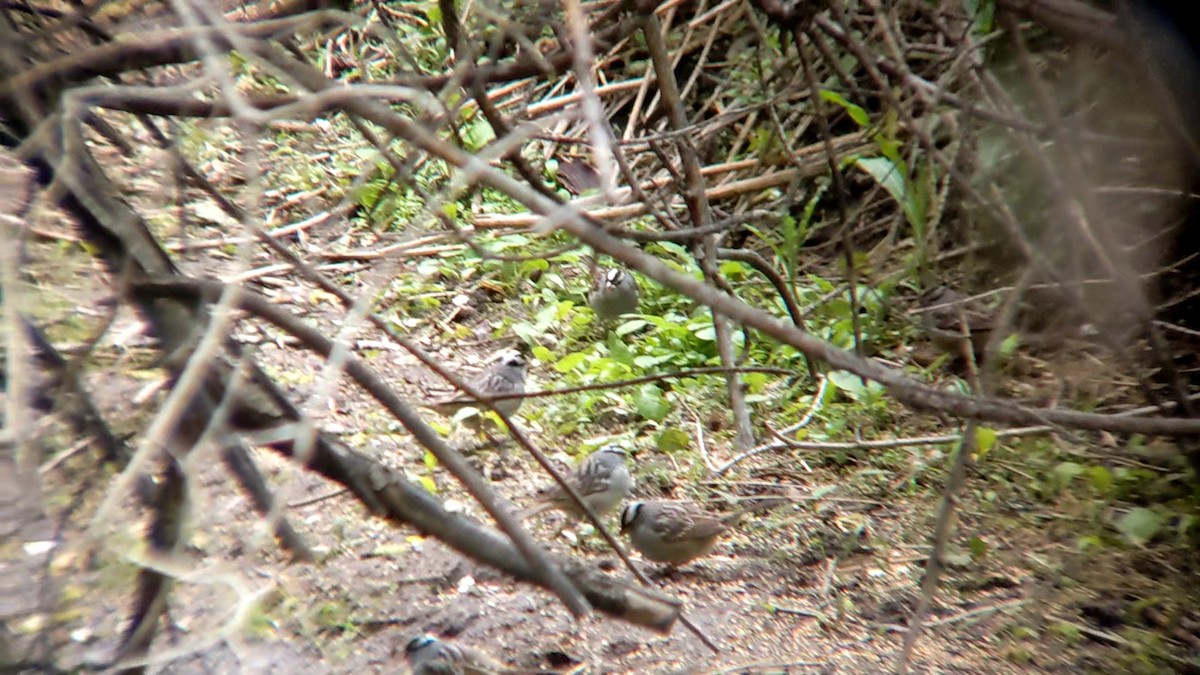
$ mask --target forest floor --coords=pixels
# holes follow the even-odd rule
[[[698,492],[747,494],[786,486],[802,496],[793,505],[747,521],[710,556],[671,574],[653,576],[663,592],[684,601],[687,615],[721,650],[715,654],[681,626],[662,636],[595,614],[576,622],[552,596],[473,564],[436,542],[373,517],[334,485],[263,449],[255,453],[291,520],[318,555],[317,562],[293,564],[210,449],[189,459],[191,532],[187,553],[170,564],[178,575],[166,624],[152,652],[159,672],[403,672],[405,644],[414,634],[431,633],[488,651],[518,669],[610,673],[723,672],[887,672],[894,666],[917,598],[952,446],[933,442],[885,452],[864,448],[848,453],[790,450],[762,454],[719,480],[707,469],[734,458],[727,426],[698,422],[723,406],[711,400],[695,418],[684,414],[668,419],[704,448],[705,456],[664,454],[620,417],[572,436],[570,446],[633,433],[638,498],[691,497]],[[914,673],[1161,672],[1192,634],[1186,627],[1154,625],[1147,609],[1196,606],[1189,570],[1195,565],[1187,548],[1123,546],[1110,528],[1114,506],[1091,496],[1083,479],[1064,466],[1107,451],[1088,440],[1038,436],[1001,441],[971,465],[962,492],[944,576],[912,658]],[[114,477],[96,472],[82,456],[47,472],[46,504],[54,517],[70,513],[50,568],[58,579],[60,666],[70,669],[111,656],[128,618],[138,542],[147,520],[127,494],[103,518],[121,526],[101,543],[86,535],[100,499],[117,489]],[[477,505],[360,391],[343,380],[325,384],[321,361],[278,333],[239,326],[234,334],[325,431],[415,480],[430,480],[438,496],[467,514],[485,519]],[[97,353],[112,358],[89,375],[88,385],[103,411],[137,428],[130,410],[162,398],[161,377],[133,315],[119,314]],[[469,313],[451,302],[430,320],[407,326],[413,339],[468,374],[505,341],[492,337],[501,319],[527,311],[518,297],[472,295]],[[56,289],[66,313],[100,307],[101,271],[81,251],[64,252],[62,240],[32,246],[34,273]],[[357,350],[384,379],[415,401],[426,400],[436,381],[415,359],[366,327],[353,335]],[[259,261],[229,254],[225,245],[239,230],[214,226],[204,230],[205,242],[166,237],[188,274],[234,279]],[[344,327],[345,310],[284,273],[255,276],[254,287],[332,335]],[[549,480],[519,449],[488,450],[472,457],[497,490],[519,507],[529,504],[532,488]],[[598,538],[552,514],[531,522],[535,533],[550,549],[589,559],[613,574],[628,576]],[[332,222],[304,232],[306,251],[366,250],[395,241],[366,234],[349,244],[341,223]],[[556,460],[573,462],[563,439],[540,414],[548,399],[531,399],[516,417]],[[865,439],[880,441],[955,428],[897,412],[902,424]],[[555,387],[556,372],[550,364],[533,362],[530,390]],[[881,347],[878,357],[908,364],[914,351],[905,343]],[[756,405],[755,416],[783,426],[776,399]],[[397,279],[420,273],[416,256],[393,267]],[[81,505],[66,506],[81,483],[92,487]],[[1075,359],[1066,367],[1096,361],[1087,378],[1106,375],[1099,360]],[[153,174],[129,178],[155,196]],[[562,278],[586,287],[581,269],[566,269]],[[1023,375],[1005,375],[1007,388],[1022,391]],[[461,430],[450,437],[465,447],[476,439]],[[345,274],[371,276],[369,263]],[[533,279],[519,292],[536,292]]]

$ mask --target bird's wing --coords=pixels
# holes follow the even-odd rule
[[[685,507],[679,507],[686,513],[688,517],[668,518],[659,518],[654,524],[655,529],[666,542],[676,542],[710,537],[720,533],[725,527],[721,521],[697,510]]]

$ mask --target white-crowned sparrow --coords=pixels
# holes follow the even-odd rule
[[[406,657],[413,675],[484,675],[490,673],[505,672],[505,666],[482,652],[473,648],[440,640],[430,635],[423,635],[410,640],[405,649]]]
[[[714,516],[693,502],[663,500],[632,503],[625,508],[621,517],[621,533],[627,533],[633,546],[648,560],[675,566],[683,565],[712,551],[721,537],[740,518],[750,512],[774,507],[788,502],[787,498],[762,501],[725,516]]]
[[[505,349],[497,353],[492,360],[497,361],[494,365],[469,383],[481,394],[486,397],[524,393],[526,377],[528,368],[525,356],[517,349]],[[479,400],[469,396],[461,394],[427,404],[428,407],[443,415],[452,415],[464,407],[471,406],[482,410],[487,408]],[[509,398],[493,402],[495,408],[507,415],[512,415],[522,404],[524,398]]]
[[[609,444],[587,456],[566,479],[596,516],[602,516],[614,509],[622,500],[629,496],[633,486],[633,480],[626,464],[628,453],[621,446]],[[584,517],[576,502],[556,483],[541,492],[535,505],[521,514],[523,519],[554,508],[577,518]]]
[[[598,268],[589,297],[589,304],[598,317],[605,321],[612,321],[625,314],[636,312],[638,308],[639,297],[637,284],[631,273],[622,268]]]

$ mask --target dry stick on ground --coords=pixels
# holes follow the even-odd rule
[[[943,488],[939,509],[934,529],[933,542],[924,573],[919,601],[912,615],[897,658],[896,671],[901,675],[907,673],[910,659],[939,586],[946,548],[949,542],[957,504],[957,497],[965,481],[966,471],[977,446],[977,421],[971,420],[966,425],[955,457]],[[976,367],[977,359],[971,348],[970,331],[964,308],[960,305],[958,309],[958,329],[965,343],[969,385],[974,393],[987,393],[998,373],[995,359],[986,359],[987,368],[981,377]],[[1001,325],[1010,320],[1015,308],[1013,301],[1032,280],[1032,271],[1028,267],[1017,283],[1018,290],[1012,293],[1004,311],[1009,315],[1001,319]],[[1000,331],[994,331],[985,348],[985,353],[992,351],[998,344]]]
[[[721,367],[710,367],[672,371],[637,377],[578,386],[528,392],[520,394],[495,395],[491,400],[496,402],[505,400],[535,398],[556,397],[579,392],[623,388],[651,382],[704,375],[725,375],[729,369]],[[799,373],[788,369],[759,366],[742,366],[731,369],[739,373],[765,373],[798,378]]]
[[[739,195],[757,193],[771,188],[790,184],[801,178],[815,177],[828,170],[828,161],[818,152],[823,151],[823,143],[798,150],[793,159],[799,167],[765,173],[706,189],[706,199],[713,201],[732,198]],[[654,212],[651,206],[645,201],[593,208],[596,202],[591,196],[570,201],[572,207],[599,221],[619,221]],[[473,220],[475,227],[489,229],[509,227],[527,227],[535,225],[539,220],[539,215],[522,213],[518,214],[481,214]],[[719,232],[729,228],[728,224],[686,229],[688,235],[668,233],[626,233],[621,236],[640,241],[688,239],[696,238],[714,228]],[[869,144],[863,142],[863,135],[858,132],[835,138],[838,162],[869,149]],[[755,161],[746,161],[702,167],[702,175],[713,176],[732,171],[754,169]],[[657,191],[672,184],[675,179],[659,177],[639,184],[641,190]],[[624,200],[626,187],[617,190],[617,197]],[[669,212],[662,215],[669,220]],[[627,232],[613,228],[613,232]]]
[[[752,175],[747,178],[732,181],[706,189],[706,197],[711,201],[728,199],[794,183],[799,179],[819,176],[828,169],[828,163],[823,154],[825,145],[818,143],[796,150],[789,159],[793,168]],[[645,199],[615,206],[598,207],[596,197],[583,197],[568,202],[575,208],[598,220],[609,221],[626,219],[654,212]],[[536,224],[538,216],[525,213],[513,214],[481,214],[474,219],[475,226],[480,228],[527,227]],[[872,148],[860,131],[835,138],[838,162]],[[657,192],[679,181],[673,176],[659,177],[637,183],[637,189],[621,188],[616,191],[618,201],[625,201],[630,197],[647,190]],[[701,171],[706,178],[737,171],[754,171],[762,165],[759,160],[744,160],[704,166]],[[651,237],[655,234],[639,232],[632,236]],[[687,231],[701,232],[708,228],[694,228]],[[669,236],[666,232],[657,236]]]
[[[473,235],[473,231],[459,226],[451,217],[444,213],[439,213],[435,215],[453,236],[482,260],[493,260],[503,262],[524,262],[536,260],[549,260],[580,247],[579,242],[572,242],[551,250],[519,255],[513,255],[499,254],[489,250],[477,242]]]
[[[939,583],[943,565],[943,553],[949,541],[955,512],[956,496],[963,484],[970,455],[975,452],[977,421],[969,421],[966,426],[953,463],[943,489],[942,501],[934,527],[933,548],[928,557],[921,586],[920,599],[910,619],[897,660],[896,670],[901,675],[907,672],[911,652],[920,634],[924,619],[930,608]]]
[[[701,240],[704,236],[726,232],[755,220],[770,220],[774,216],[757,211],[740,213],[704,228],[675,229],[670,231],[635,231],[617,227],[606,227],[609,232],[620,238],[636,242],[662,242],[691,243]]]
[[[825,399],[825,393],[830,380],[826,377],[817,377],[818,387],[817,391],[813,396],[812,403],[807,413],[798,423],[793,424],[781,431],[775,431],[769,424],[765,425],[768,432],[782,442],[780,443],[769,443],[744,451],[713,471],[716,476],[722,476],[739,463],[758,454],[772,450],[793,447],[794,442],[787,439],[782,434],[791,433],[807,426],[815,417],[817,413],[823,406]]]
[[[659,84],[660,93],[671,125],[678,133],[688,126],[673,69],[662,33],[662,27],[655,15],[649,12],[641,17],[640,27],[647,45]],[[691,217],[693,227],[702,228],[710,224],[711,213],[699,159],[689,140],[681,134],[676,141],[686,180],[684,199]],[[746,450],[754,445],[753,427],[740,378],[731,371],[726,377],[727,391],[736,427],[735,444],[738,450]],[[733,368],[736,362],[729,321],[714,310],[712,316],[718,350],[723,366]],[[718,234],[704,236],[697,258],[706,280],[717,285],[719,273],[717,266]]]

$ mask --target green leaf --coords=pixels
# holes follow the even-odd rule
[[[1034,628],[1025,626],[1020,626],[1013,628],[1011,632],[1013,637],[1020,640],[1035,639],[1038,637],[1038,633]]]
[[[963,8],[972,21],[972,31],[978,38],[985,38],[992,31],[996,4],[994,0],[964,0]]]
[[[418,481],[426,491],[433,495],[438,494],[438,488],[431,476],[420,476]]]
[[[560,373],[566,373],[576,369],[588,360],[588,355],[582,352],[574,352],[564,357],[554,364],[554,369]]]
[[[671,354],[660,354],[656,355],[643,355],[635,357],[634,361],[637,366],[645,370],[649,370],[664,363],[668,363],[672,361],[675,356]]]
[[[1145,508],[1139,507],[1133,509],[1123,516],[1117,523],[1117,529],[1132,543],[1139,546],[1143,545],[1155,537],[1161,530],[1166,522],[1166,518],[1155,511]]]
[[[743,381],[749,392],[756,394],[761,393],[768,383],[769,379],[766,373],[754,372],[750,373],[744,373],[742,376]]]
[[[835,91],[827,90],[821,90],[820,95],[823,100],[833,103],[845,109],[852,119],[861,127],[867,127],[870,123],[870,119],[866,110],[859,106],[850,102],[843,96]]]
[[[975,440],[976,446],[976,451],[979,456],[984,456],[992,449],[999,435],[995,429],[984,427],[976,427],[976,436]]]
[[[1005,360],[1009,360],[1016,352],[1020,344],[1020,335],[1015,333],[1004,338],[1001,342],[998,348],[998,354]]]
[[[904,204],[906,200],[906,191],[904,171],[890,160],[884,157],[873,157],[856,159],[855,165],[869,175],[882,187],[887,191],[898,204]]]
[[[829,374],[829,380],[841,391],[852,400],[859,403],[869,403],[881,396],[885,390],[881,384],[873,381],[864,381],[857,375],[844,371],[834,371]]]
[[[661,422],[670,410],[670,404],[659,387],[653,384],[646,384],[639,388],[634,397],[634,405],[639,415],[647,419],[657,422]]]
[[[543,272],[549,268],[549,263],[546,259],[535,259],[523,261],[520,264],[520,269],[523,274],[530,276],[535,272]]]
[[[977,560],[982,558],[988,553],[988,546],[982,539],[976,536],[968,540],[968,547],[972,557]]]
[[[531,353],[534,357],[536,359],[543,362],[548,363],[553,360],[553,352],[544,346],[538,345],[531,346]]]
[[[901,163],[885,157],[858,158],[854,164],[875,179],[878,184],[886,190],[901,207],[905,214],[907,220],[918,234],[925,231],[927,209],[925,207],[921,191],[915,188],[908,177],[906,167]]]
[[[1066,622],[1060,621],[1049,624],[1048,628],[1049,632],[1059,635],[1068,642],[1073,644],[1079,642],[1083,637],[1080,629],[1076,626]]]
[[[475,152],[483,148],[495,138],[495,134],[493,129],[489,123],[482,119],[478,119],[468,124],[462,134],[464,144],[468,150]]]
[[[1076,463],[1072,462],[1060,462],[1053,470],[1053,474],[1059,487],[1066,487],[1073,479],[1084,471],[1083,467]]]
[[[610,334],[609,338],[606,343],[612,359],[628,367],[632,368],[634,364],[634,355],[625,341],[615,334]]]
[[[621,337],[640,330],[651,324],[646,319],[632,319],[618,326],[615,333]]]
[[[1093,466],[1088,469],[1088,475],[1090,479],[1093,490],[1101,496],[1109,494],[1113,483],[1113,475],[1111,471],[1105,467],[1101,466]]]
[[[435,455],[431,451],[426,450],[424,454],[423,461],[427,469],[432,470],[437,467],[438,461]]]
[[[660,431],[656,438],[656,446],[661,452],[670,453],[686,450],[690,447],[691,438],[685,431],[675,428],[667,428]]]
[[[748,266],[738,261],[723,261],[719,266],[719,270],[722,275],[730,279],[735,280],[745,279],[747,275]]]

